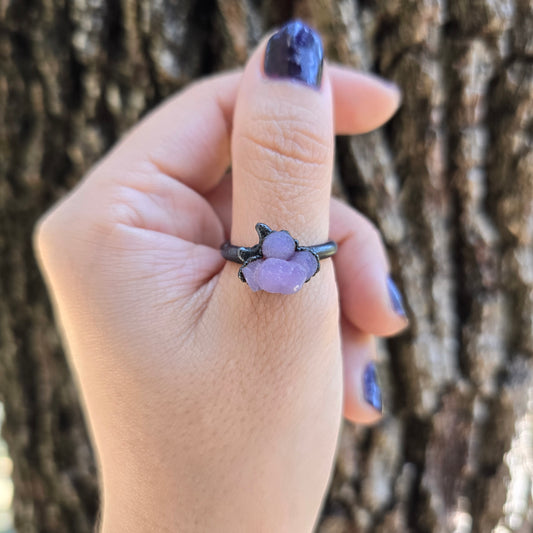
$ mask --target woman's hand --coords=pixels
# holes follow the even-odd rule
[[[388,275],[387,259],[377,231],[364,217],[330,197],[335,134],[363,133],[379,126],[396,111],[399,91],[383,81],[351,70],[325,65],[321,81],[317,70],[304,80],[311,59],[321,62],[316,34],[297,21],[283,28],[265,66],[265,41],[258,47],[243,71],[220,75],[196,83],[155,110],[89,173],[76,189],[41,219],[34,242],[83,399],[100,470],[103,494],[102,528],[103,532],[188,531],[310,531],[315,523],[331,472],[342,412],[355,422],[372,423],[380,418],[379,392],[368,364],[374,359],[374,335],[392,335],[406,326],[406,320]],[[335,239],[340,247],[333,260],[322,260],[320,271],[296,294],[288,296],[253,291],[237,278],[238,265],[224,261],[218,248],[229,236],[235,244],[250,246],[257,242],[254,226],[258,221],[288,231],[304,245]]]

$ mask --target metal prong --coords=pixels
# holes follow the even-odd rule
[[[258,233],[261,242],[268,235],[273,231],[269,226],[263,223],[257,223],[255,227],[257,233]]]

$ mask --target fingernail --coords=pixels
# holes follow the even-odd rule
[[[382,404],[381,391],[378,382],[376,368],[375,364],[372,362],[366,366],[363,377],[363,392],[365,401],[381,413],[382,411]]]
[[[387,278],[387,285],[390,299],[392,307],[395,313],[402,317],[406,317],[406,313],[403,304],[403,299],[401,294],[399,290],[389,275]]]
[[[288,23],[270,38],[267,44],[264,63],[264,70],[266,75],[272,78],[285,78],[300,82],[313,87],[319,87],[321,83],[323,62],[323,49],[321,39],[315,31],[301,21],[296,20]]]

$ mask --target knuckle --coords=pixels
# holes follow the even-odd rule
[[[60,203],[54,206],[40,217],[33,228],[32,241],[34,252],[42,267],[48,268],[68,260],[73,267],[81,262],[86,254],[93,254],[94,248],[102,248],[109,244],[109,239],[116,225],[120,224],[136,226],[142,226],[142,221],[134,200],[134,194],[125,187],[109,187],[104,191],[100,191],[99,204],[94,204],[91,197],[94,192],[85,190],[85,194],[76,193],[71,194]]]
[[[294,109],[289,115],[282,118],[277,118],[275,113],[260,112],[247,121],[249,125],[242,133],[243,148],[247,153],[249,161],[259,161],[278,171],[288,173],[292,176],[308,179],[314,175],[321,175],[329,166],[333,151],[333,139],[320,129],[315,117],[309,116],[309,111]]]
[[[41,215],[34,225],[32,236],[33,251],[41,268],[47,270],[51,269],[60,262],[60,259],[66,255],[70,249],[70,235],[76,231],[75,225],[70,218],[65,216],[65,205],[63,203],[51,207],[48,211]]]
[[[363,226],[360,231],[359,241],[359,247],[362,249],[372,250],[373,249],[380,249],[384,248],[383,239],[381,233],[377,227],[372,221],[366,220]]]
[[[44,259],[46,255],[46,251],[49,247],[50,242],[53,237],[53,232],[50,228],[50,213],[46,212],[36,222],[33,228],[32,237],[32,242],[34,253],[40,258]]]
[[[370,258],[378,258],[380,262],[387,266],[388,264],[388,258],[385,243],[382,234],[376,225],[367,219],[364,219],[364,222],[357,232],[353,237],[354,239],[354,243],[359,251],[361,256],[367,256]]]
[[[366,229],[367,234],[366,238],[369,245],[377,247],[383,247],[384,245],[382,235],[380,231],[374,223],[368,220],[367,227],[367,231]]]

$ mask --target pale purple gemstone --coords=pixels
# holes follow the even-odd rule
[[[262,244],[262,249],[263,257],[268,258],[273,258],[289,260],[295,252],[295,240],[285,231],[275,231],[266,236]]]
[[[316,272],[318,268],[318,261],[316,256],[307,250],[303,250],[296,252],[290,262],[293,264],[298,264],[304,268],[306,275],[306,281],[312,277]]]
[[[261,289],[271,293],[288,294],[292,294],[301,289],[306,280],[306,271],[300,265],[287,261],[275,258],[270,258],[262,261],[256,273],[256,280]]]
[[[246,266],[242,268],[242,274],[244,275],[246,282],[251,289],[255,292],[261,290],[261,288],[257,281],[257,272],[259,267],[263,261],[261,260],[256,260],[251,262]]]

